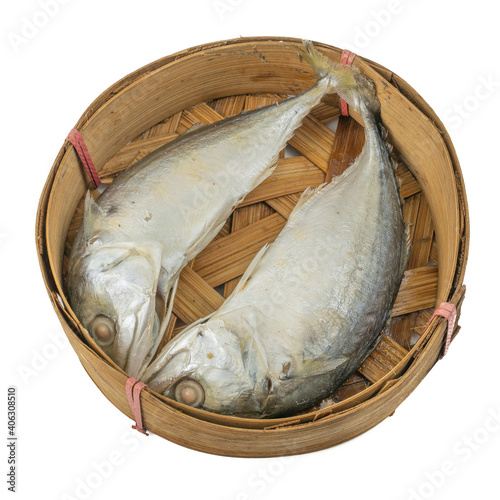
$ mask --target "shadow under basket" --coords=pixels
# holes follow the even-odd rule
[[[440,302],[450,302],[460,311],[465,289],[463,282],[468,249],[469,225],[465,190],[458,160],[447,131],[430,107],[407,83],[386,68],[357,56],[353,64],[375,82],[383,121],[396,156],[406,219],[411,225],[412,252],[392,314],[379,345],[353,376],[324,402],[297,415],[276,419],[246,419],[219,415],[188,407],[164,397],[146,387],[141,394],[143,425],[153,433],[184,446],[209,453],[245,457],[264,457],[304,453],[330,447],[361,434],[392,414],[400,403],[411,393],[440,357],[447,332],[447,320],[435,316],[423,336],[424,327]],[[261,38],[240,38],[195,47],[156,61],[117,82],[94,101],[75,126],[83,136],[102,181],[110,182],[117,173],[198,123],[208,124],[243,111],[277,102],[310,88],[317,78],[306,62],[300,60],[293,46],[301,46],[299,39]],[[339,96],[329,95],[311,112],[282,153],[275,172],[242,201],[217,237],[182,272],[174,305],[174,312],[163,345],[185,325],[219,308],[260,248],[277,237],[304,188],[322,183],[329,168],[334,174],[342,171],[358,155],[364,140],[363,124],[356,114],[340,118],[335,133],[331,124],[340,114]],[[65,141],[50,172],[42,193],[37,216],[37,250],[46,287],[60,322],[84,368],[103,394],[128,417],[133,418],[124,388],[129,377],[110,360],[91,339],[69,307],[66,292],[66,269],[70,247],[82,218],[84,196],[88,188],[96,196],[72,146]],[[314,44],[335,62],[339,62],[342,50],[320,43]]]

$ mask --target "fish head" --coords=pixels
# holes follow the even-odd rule
[[[69,281],[69,294],[71,306],[82,324],[97,344],[121,368],[129,375],[138,378],[145,361],[153,347],[159,330],[159,319],[155,309],[157,281],[159,272],[153,249],[138,248],[129,244],[100,245],[95,239],[96,248],[87,247],[86,253],[79,258],[73,258],[70,264]]]
[[[166,346],[159,357],[147,370],[142,380],[155,391],[186,405],[224,414],[232,414],[236,408],[241,409],[252,404],[253,384],[244,363],[239,338],[227,328],[222,320],[211,320],[204,323],[194,324],[183,331]]]

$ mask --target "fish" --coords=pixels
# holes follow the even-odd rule
[[[80,322],[101,349],[130,376],[139,378],[151,361],[168,324],[180,272],[217,234],[231,213],[247,194],[272,173],[280,152],[310,111],[326,93],[334,92],[342,68],[335,73],[322,72],[312,87],[300,94],[281,103],[242,113],[213,124],[190,129],[177,139],[158,149],[118,175],[96,201],[87,193],[84,209],[84,217],[71,250],[68,272],[68,294],[71,307]]]
[[[309,407],[332,394],[362,363],[378,343],[399,289],[409,254],[408,232],[403,216],[399,185],[385,131],[380,120],[380,108],[373,82],[352,67],[353,86],[348,77],[344,88],[340,79],[338,94],[362,116],[365,128],[365,141],[362,151],[346,171],[331,182],[304,192],[281,232],[273,243],[262,248],[251,263],[235,289],[218,310],[186,328],[169,342],[146,371],[142,380],[153,390],[183,404],[216,413],[247,418],[269,418],[285,416]],[[304,56],[319,74],[336,71],[336,66],[307,42]]]

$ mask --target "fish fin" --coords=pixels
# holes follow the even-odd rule
[[[251,379],[257,379],[259,373],[264,373],[269,371],[266,351],[262,343],[258,337],[253,335],[247,339],[243,344],[242,355],[242,359],[245,371]]]
[[[387,150],[391,158],[392,165],[395,171],[397,169],[398,165],[398,163],[395,156],[391,156],[393,155],[393,149],[394,151],[393,145],[387,142],[388,138],[388,132],[385,126],[380,122],[377,123],[379,133],[381,138],[384,142],[386,144]]]
[[[273,173],[277,165],[280,158],[278,151],[269,163],[269,167],[266,169],[255,179],[254,188],[261,184],[265,180]],[[236,205],[236,207],[246,198],[243,196]],[[284,142],[287,142],[287,138]]]
[[[267,170],[266,170],[261,178],[262,180],[259,179],[259,184],[264,180],[271,175],[277,166],[280,158],[280,152],[278,152],[272,159]],[[289,138],[287,141],[288,142]]]
[[[401,273],[403,273],[408,263],[412,247],[411,242],[411,223],[405,223],[405,234],[404,239],[405,237],[404,247],[401,258]]]
[[[305,190],[302,194],[299,200],[290,214],[289,219],[293,216],[296,217],[296,215],[302,208],[304,206],[314,197],[323,190],[324,187],[327,186],[327,183],[323,183],[318,186],[314,188],[310,187]]]
[[[215,221],[211,221],[205,226],[203,230],[202,235],[199,239],[193,242],[190,247],[187,248],[184,253],[185,258],[189,261],[193,259],[198,253],[206,247],[219,232],[225,224],[226,220],[225,218],[222,222]]]
[[[89,190],[88,190],[86,195],[84,207],[84,211],[83,224],[85,239],[88,242],[96,231],[96,227],[98,222],[104,217],[104,212],[94,199]]]
[[[348,361],[349,358],[345,356],[341,356],[336,358],[320,358],[316,359],[294,360],[283,364],[284,372],[280,375],[280,379],[285,380],[295,378],[304,378],[326,374],[335,370],[343,364]]]
[[[239,293],[243,291],[251,277],[252,274],[271,244],[266,243],[259,251],[255,256],[245,271],[237,285],[231,294],[231,296]]]
[[[161,320],[159,329],[150,351],[146,357],[137,377],[136,378],[140,380],[156,354],[156,352],[168,326],[171,316],[175,297],[179,280],[179,276],[177,276],[167,291],[168,297],[165,298],[166,310],[165,316]]]
[[[201,121],[194,124],[185,131],[184,134],[187,134],[195,131],[201,128],[206,124],[202,123]]]
[[[160,337],[162,336],[170,319],[172,313],[174,301],[179,281],[180,275],[178,275],[175,280],[170,291],[168,298],[166,301],[167,307],[167,311],[162,321],[160,331]]]
[[[252,379],[256,379],[259,373],[269,372],[268,360],[266,350],[259,336],[260,327],[263,319],[261,313],[251,306],[247,305],[240,309],[240,317],[237,329],[232,330],[238,338],[240,346],[242,359],[246,374]],[[224,318],[224,314],[222,314],[217,321],[221,323],[226,328]]]

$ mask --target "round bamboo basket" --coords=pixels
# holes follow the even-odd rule
[[[425,324],[441,301],[452,302],[460,310],[465,291],[463,280],[468,251],[469,227],[465,190],[457,156],[443,124],[428,105],[403,79],[377,64],[357,56],[353,64],[375,82],[388,138],[398,159],[405,218],[411,224],[412,252],[392,315],[380,344],[355,374],[327,400],[320,405],[290,417],[275,419],[246,419],[218,415],[187,407],[145,388],[141,395],[144,425],[149,431],[184,446],[209,453],[246,457],[264,457],[304,453],[330,447],[365,432],[392,414],[440,358],[448,324],[441,318],[434,318],[422,336]],[[210,123],[243,111],[276,102],[313,86],[316,77],[306,62],[299,60],[294,47],[300,39],[264,38],[242,38],[198,46],[158,60],[123,78],[103,93],[89,106],[75,126],[82,134],[103,182],[110,182],[117,173],[197,123]],[[204,316],[220,306],[259,249],[278,235],[303,190],[341,172],[359,152],[363,142],[363,124],[357,115],[340,119],[335,133],[325,125],[341,115],[337,95],[327,96],[308,116],[289,144],[295,155],[282,154],[274,174],[251,193],[235,211],[219,234],[182,273],[174,306],[174,314],[163,343],[176,334],[183,325]],[[36,240],[40,264],[47,290],[60,322],[87,373],[107,398],[127,416],[133,419],[124,387],[128,378],[93,342],[70,308],[66,296],[66,268],[69,249],[82,217],[82,200],[90,185],[73,147],[65,141],[56,159],[41,195],[37,217]],[[340,61],[341,50],[321,43],[314,44],[334,61]]]

